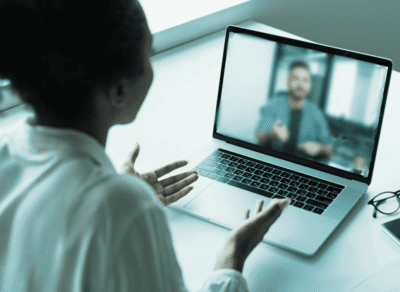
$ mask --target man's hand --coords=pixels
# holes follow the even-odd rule
[[[242,272],[245,260],[254,249],[262,240],[264,236],[268,231],[271,226],[279,217],[284,207],[285,207],[290,203],[290,199],[273,199],[267,209],[262,212],[262,207],[264,203],[264,200],[257,201],[254,218],[249,219],[250,209],[247,209],[245,213],[245,223],[238,228],[234,229],[227,241],[223,251],[219,257],[215,266],[214,270],[223,269],[234,269],[240,272]]]
[[[287,128],[283,125],[281,125],[281,121],[280,120],[276,120],[278,121],[275,121],[272,127],[272,131],[277,139],[284,143],[285,143],[288,141],[289,137],[289,132]]]
[[[309,141],[300,145],[298,145],[298,149],[304,152],[308,155],[312,157],[314,157],[322,154],[323,155],[329,157],[332,153],[333,151],[331,146],[327,144],[322,144],[318,142]]]
[[[190,185],[198,179],[198,173],[195,171],[190,171],[167,178],[160,181],[159,178],[181,167],[185,166],[188,162],[184,160],[179,161],[169,164],[154,171],[143,174],[139,174],[134,168],[135,162],[139,154],[140,148],[138,144],[137,144],[129,156],[129,159],[123,164],[121,173],[130,174],[134,175],[144,180],[152,187],[161,203],[165,206],[175,202],[189,193],[194,188]]]

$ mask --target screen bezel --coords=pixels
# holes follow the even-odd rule
[[[298,164],[325,172],[352,180],[356,180],[367,184],[371,183],[375,162],[385,107],[392,70],[393,62],[389,59],[383,58],[329,46],[292,39],[267,33],[243,28],[236,26],[228,26],[226,30],[223,55],[220,78],[214,123],[213,132],[213,138],[218,139],[237,146]],[[352,58],[357,60],[369,62],[378,65],[387,66],[387,72],[386,79],[379,119],[377,127],[376,136],[370,164],[367,178],[359,174],[353,173],[343,170],[337,169],[321,163],[315,162],[309,160],[287,155],[264,147],[239,140],[217,133],[218,112],[220,105],[223,83],[229,37],[231,32],[249,35],[284,44],[310,49],[334,55]]]

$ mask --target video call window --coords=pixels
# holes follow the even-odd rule
[[[247,35],[230,32],[221,97],[217,119],[217,133],[236,139],[265,147],[271,152],[276,151],[325,164],[335,168],[357,173],[367,177],[373,150],[387,71],[386,67],[362,61],[271,41]]]

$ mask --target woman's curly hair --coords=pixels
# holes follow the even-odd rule
[[[94,101],[93,97],[98,88],[108,88],[118,82],[123,77],[137,76],[142,69],[142,55],[145,32],[145,20],[136,0],[0,0],[0,27],[2,27],[0,53],[0,78],[9,79],[24,101],[32,106],[38,115],[52,115],[69,120],[83,120]]]

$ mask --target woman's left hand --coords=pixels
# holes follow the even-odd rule
[[[135,162],[139,154],[140,148],[138,144],[137,144],[129,156],[129,159],[123,164],[121,173],[132,174],[144,180],[152,187],[161,203],[165,206],[175,202],[189,193],[193,188],[193,186],[188,186],[198,179],[198,172],[193,170],[160,180],[158,179],[165,175],[181,167],[185,166],[188,162],[184,160],[179,161],[169,164],[154,171],[143,174],[139,174],[134,168]]]

